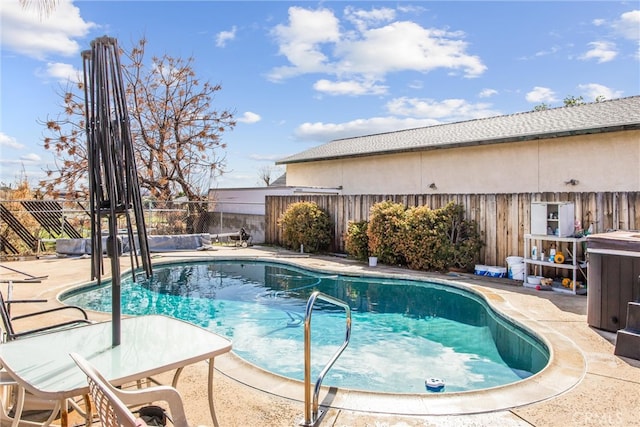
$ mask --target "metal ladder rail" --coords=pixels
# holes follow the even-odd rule
[[[306,308],[304,324],[305,371],[304,377],[305,397],[305,411],[304,422],[300,425],[307,426],[314,426],[318,419],[318,398],[322,382],[326,374],[330,369],[338,358],[349,344],[351,333],[351,309],[346,303],[338,299],[320,292],[316,290],[309,298]],[[315,384],[313,399],[311,403],[311,317],[314,304],[319,299],[333,304],[345,309],[346,319],[346,330],[344,342],[321,371]]]

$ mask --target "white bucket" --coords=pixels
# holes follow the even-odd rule
[[[377,257],[369,257],[369,266],[373,267],[377,266]]]
[[[524,275],[525,267],[524,263],[519,263],[515,264],[509,264],[508,269],[508,276],[510,279],[517,280],[524,280]]]
[[[543,276],[535,276],[531,275],[527,277],[527,283],[531,285],[540,285],[541,281],[541,278],[542,280]]]
[[[510,270],[510,277],[513,281],[514,280],[524,281],[524,273],[525,271],[523,267],[521,270]]]
[[[524,258],[519,256],[510,256],[506,258],[506,261],[508,265],[515,264],[520,264],[524,262]]]

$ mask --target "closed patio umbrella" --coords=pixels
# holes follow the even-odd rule
[[[91,278],[100,283],[103,270],[103,237],[106,233],[106,250],[111,262],[113,346],[120,345],[121,294],[120,259],[122,252],[122,237],[128,242],[129,251],[132,268],[139,268],[138,249],[147,278],[151,276],[151,265],[146,230],[133,147],[117,42],[115,38],[105,36],[91,41],[91,50],[82,52],[84,76],[85,116],[89,180],[91,227]],[[105,220],[107,224],[106,232],[102,232]]]

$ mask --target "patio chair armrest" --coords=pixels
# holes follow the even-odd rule
[[[169,411],[171,419],[175,427],[188,427],[187,420],[184,410],[182,398],[179,392],[174,388],[170,386],[155,386],[137,390],[129,390],[113,389],[114,393],[128,406],[141,405],[161,401],[166,402],[169,406]]]
[[[47,299],[36,299],[20,300],[16,300],[12,299],[10,300],[6,300],[5,302],[7,305],[19,303],[46,303],[47,301]]]
[[[76,306],[65,306],[61,307],[57,307],[36,312],[12,317],[11,320],[16,320],[35,316],[65,310],[74,310],[80,312],[84,320],[88,320],[88,316],[85,310],[80,307]],[[16,301],[11,301],[12,304]],[[16,302],[22,302],[21,300]]]
[[[12,385],[16,385],[18,384],[13,377],[10,376],[9,373],[2,368],[0,368],[0,387]]]

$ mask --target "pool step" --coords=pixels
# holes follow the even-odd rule
[[[640,360],[640,302],[628,302],[627,313],[627,320],[625,329],[617,330],[616,343],[614,354],[620,356]]]

